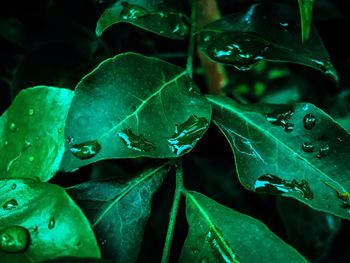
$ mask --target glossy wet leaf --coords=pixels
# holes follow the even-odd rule
[[[287,62],[301,64],[318,70],[329,76],[333,81],[338,82],[338,76],[336,71],[330,60],[328,53],[315,29],[311,31],[309,40],[302,43],[300,36],[300,31],[298,22],[298,18],[293,11],[287,6],[276,4],[254,4],[246,11],[225,17],[208,25],[198,33],[199,45],[200,50],[209,58],[214,61],[225,64],[234,66],[239,69],[244,70],[250,69],[254,64],[261,60],[281,62]]]
[[[312,16],[313,8],[315,1],[316,0],[298,0],[299,9],[301,20],[302,36],[302,40],[305,41],[309,38],[312,25]]]
[[[138,176],[125,183],[118,182],[116,178],[92,181],[88,182],[69,188],[68,192],[83,210],[89,219],[100,244],[102,256],[115,262],[127,263],[136,261],[141,245],[143,237],[144,227],[147,222],[151,212],[151,207],[152,197],[159,187],[170,168],[169,164],[163,164],[161,166],[147,170]]]
[[[285,227],[290,244],[311,260],[315,261],[320,259],[328,253],[333,244],[334,239],[340,229],[341,223],[341,219],[330,214],[317,211],[301,203],[289,198],[277,198],[277,207]]]
[[[170,11],[160,7],[158,4],[154,4],[150,1],[130,0],[132,1],[118,1],[113,5],[104,11],[97,23],[96,34],[100,37],[105,30],[114,25],[122,22],[129,23],[133,25],[157,34],[163,36],[174,39],[184,39],[189,33],[189,18],[185,15],[176,11]]]
[[[36,177],[43,181],[47,181],[52,178],[59,168],[64,151],[64,126],[70,104],[73,96],[73,92],[66,89],[43,86],[23,90],[15,99],[10,107],[0,118],[0,178],[19,177]]]
[[[179,262],[238,262],[242,263],[259,262],[284,262],[287,257],[289,262],[307,262],[296,250],[284,242],[267,228],[262,222],[224,206],[205,196],[196,192],[189,192],[186,197],[186,215],[189,226],[189,232],[187,237],[180,257]]]
[[[0,182],[1,193],[0,198],[0,235],[6,232],[8,237],[1,240],[0,251],[1,263],[34,263],[62,256],[85,257],[98,258],[100,253],[96,239],[88,221],[80,209],[65,192],[63,189],[57,186],[31,179],[2,179]],[[18,243],[17,247],[22,247],[23,249],[10,253],[3,249],[6,242],[8,248],[13,243]],[[25,239],[25,232],[29,232],[29,237]]]
[[[309,103],[300,103],[289,105],[266,104],[246,105],[239,105],[228,98],[210,96],[209,99],[213,107],[213,116],[214,122],[221,130],[229,142],[234,152],[237,172],[241,183],[248,189],[258,192],[292,197],[318,210],[328,212],[346,219],[350,219],[349,190],[350,192],[350,155],[348,150],[350,146],[350,134],[322,110]],[[312,128],[305,124],[305,116],[314,116],[315,122]],[[312,149],[305,148],[305,144],[312,145]]]
[[[65,133],[67,140],[66,146],[67,150],[62,163],[62,169],[69,171],[84,165],[104,159],[119,158],[132,158],[144,156],[158,158],[178,157],[187,153],[192,149],[205,132],[209,125],[211,113],[211,106],[205,97],[201,95],[199,89],[183,69],[158,59],[146,57],[135,53],[125,53],[103,62],[77,85],[67,120]]]

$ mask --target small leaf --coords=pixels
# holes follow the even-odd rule
[[[69,108],[73,95],[72,91],[65,89],[44,86],[40,86],[24,90],[17,96],[10,107],[0,118],[0,178],[19,177],[36,177],[43,181],[47,181],[54,176],[59,168],[64,151],[64,127]]]
[[[350,146],[350,134],[327,114],[310,103],[299,103],[291,105],[262,104],[258,105],[239,105],[230,99],[210,96],[209,99],[213,106],[213,116],[214,122],[221,130],[226,137],[234,151],[237,171],[240,181],[246,188],[256,192],[287,196],[294,198],[318,210],[328,212],[346,219],[350,219],[350,204],[349,200],[350,182],[350,155],[348,150]]]
[[[312,25],[312,16],[313,8],[315,0],[298,0],[300,14],[301,18],[302,36],[302,40],[305,41],[309,38]]]
[[[257,220],[221,205],[205,196],[196,192],[189,192],[186,196],[186,215],[189,226],[189,233],[186,239],[180,258],[179,262],[238,262],[242,263],[259,262],[266,262],[271,263],[276,262],[284,262],[287,258],[289,262],[308,262],[293,248],[285,243],[268,229],[264,224]]]
[[[158,59],[147,57],[133,53],[126,53],[104,61],[93,71],[85,77],[77,86],[67,120],[65,134],[67,138],[66,150],[61,168],[66,171],[70,171],[87,164],[104,159],[146,157],[161,158],[178,157],[189,152],[206,131],[209,125],[211,114],[211,106],[205,97],[201,95],[199,89],[183,69]]]
[[[63,189],[57,186],[30,179],[2,179],[0,183],[1,194],[0,195],[0,236],[5,237],[1,239],[0,252],[1,263],[28,263],[39,262],[63,256],[82,257],[100,257],[100,254],[96,239],[89,223],[79,208],[70,198]],[[9,248],[11,240],[17,244],[19,249],[11,252],[4,247],[5,244]],[[29,235],[25,238],[25,232]]]
[[[101,36],[106,29],[118,23],[125,22],[157,34],[163,36],[174,39],[181,39],[186,38],[189,33],[189,18],[182,13],[159,9],[157,6],[149,3],[139,3],[140,1],[136,0],[130,1],[118,1],[113,5],[104,11],[97,23],[96,32],[97,36]]]
[[[278,4],[269,5],[265,4],[253,4],[247,11],[235,14],[225,17],[206,26],[200,31],[198,36],[200,49],[207,57],[216,62],[234,66],[241,70],[248,70],[257,62],[263,60],[281,62],[288,62],[300,64],[319,70],[330,77],[333,81],[338,82],[338,76],[336,70],[330,61],[329,55],[322,42],[316,30],[312,30],[309,40],[304,43],[301,42],[297,17],[292,15],[295,13],[287,6]]]
[[[124,263],[135,262],[142,243],[144,227],[147,222],[151,212],[151,203],[152,197],[162,183],[164,177],[168,172],[170,167],[168,163],[155,168],[148,170],[126,183],[119,183],[115,180],[107,180],[91,181],[72,187],[68,189],[69,194],[74,198],[89,218],[100,244],[103,258],[112,259],[116,262]]]

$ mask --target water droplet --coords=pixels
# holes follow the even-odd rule
[[[30,236],[28,230],[20,226],[11,226],[6,228],[0,232],[0,251],[1,251],[9,253],[22,253],[27,250],[28,247],[30,242]]]
[[[307,111],[309,109],[309,105],[308,104],[304,104],[302,109],[304,110],[302,111]]]
[[[181,124],[176,126],[175,132],[172,137],[167,140],[169,146],[172,152],[173,152],[177,155],[182,155],[192,150],[196,143],[203,135],[207,129],[209,125],[208,121],[204,118],[199,117],[191,115],[188,120]]]
[[[123,8],[120,14],[120,17],[125,20],[136,19],[148,15],[149,13],[146,9],[138,5],[130,4],[126,2],[122,2]]]
[[[343,142],[343,139],[340,137],[338,137],[336,138],[338,142]]]
[[[175,34],[181,37],[183,37],[189,34],[189,21],[185,18],[187,17],[176,14],[171,14],[169,17],[170,20],[169,21],[170,31]]]
[[[14,182],[14,184],[12,184],[11,189],[14,190],[15,190],[17,186]]]
[[[35,158],[34,156],[29,156],[28,160],[31,162],[34,162]]]
[[[289,181],[284,180],[276,176],[270,174],[266,174],[262,176],[255,182],[254,189],[257,192],[264,193],[268,193],[277,195],[281,195],[286,193],[295,192],[300,193],[304,198],[309,200],[313,199],[313,193],[307,181],[303,180],[302,179],[300,183],[295,180]]]
[[[63,133],[62,132],[62,128],[59,128],[58,131],[59,134]]]
[[[89,141],[79,144],[74,145],[70,148],[70,152],[75,156],[78,158],[83,160],[92,158],[93,157],[101,150],[101,146],[96,140],[94,141]]]
[[[38,231],[38,226],[37,225],[33,227],[31,231],[36,232]]]
[[[13,199],[10,200],[4,203],[2,207],[3,207],[4,210],[12,210],[16,208],[17,208],[18,204],[17,200]]]
[[[7,140],[4,142],[4,146],[7,146],[9,143]]]
[[[55,222],[56,224],[55,219],[54,217],[50,217],[49,221],[48,226],[49,229],[53,229],[55,226]]]
[[[198,38],[200,43],[201,42],[207,43],[213,41],[215,37],[215,34],[211,32],[201,32]]]
[[[311,58],[311,60],[315,65],[315,66],[328,76],[337,84],[339,83],[339,78],[338,74],[336,70],[330,61],[324,61],[317,59]]]
[[[127,129],[120,132],[118,132],[118,134],[125,145],[130,149],[131,149],[142,152],[147,152],[155,149],[156,148],[154,144],[149,141],[142,135],[135,135],[132,131],[131,129]]]
[[[9,127],[10,131],[15,132],[16,131],[16,127],[15,123],[10,123]]]
[[[26,150],[32,146],[32,143],[28,137],[25,137],[24,144],[24,150]]]
[[[66,140],[67,142],[67,144],[73,144],[74,142],[74,138],[70,136],[68,136]]]
[[[198,255],[199,254],[199,250],[197,248],[193,248],[195,249],[192,249],[192,253],[195,255]]]
[[[348,201],[349,199],[349,193],[347,192],[344,192],[340,193],[336,193],[338,194],[338,198],[339,198],[344,201]]]
[[[310,114],[306,114],[303,119],[304,128],[308,130],[310,130],[315,126],[316,122],[316,117],[314,115]]]
[[[208,259],[205,257],[203,257],[200,262],[201,263],[208,263]]]
[[[31,107],[28,111],[28,115],[31,116],[35,115],[34,114],[34,109],[32,108]]]
[[[228,243],[217,235],[218,231],[215,227],[211,227],[209,231],[206,236],[206,240],[211,248],[218,259],[222,259],[217,262],[236,262],[236,257],[233,253],[231,248],[230,248]]]
[[[266,114],[265,115],[267,121],[274,125],[282,127],[286,132],[290,132],[294,129],[294,125],[291,123],[289,121],[294,112],[293,111],[293,110],[288,107],[284,109],[281,109],[272,113]]]
[[[314,148],[314,147],[313,143],[309,142],[305,142],[302,144],[302,148],[305,152],[309,153],[313,152]]]
[[[328,155],[330,150],[330,148],[328,144],[323,145],[321,148],[320,148],[318,153],[316,157],[320,159]]]

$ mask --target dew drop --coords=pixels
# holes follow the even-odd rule
[[[201,263],[208,263],[208,259],[205,257],[203,257],[200,262]]]
[[[181,124],[176,126],[175,131],[171,138],[167,140],[169,146],[172,152],[173,152],[177,155],[182,155],[191,151],[197,142],[203,135],[207,129],[209,125],[208,121],[204,118],[191,115],[188,120]]]
[[[171,14],[169,20],[170,31],[175,34],[181,37],[183,37],[189,34],[189,20],[188,22],[185,16],[183,16],[175,14]]]
[[[195,249],[192,249],[192,254],[194,255],[198,255],[199,254],[199,250],[197,248],[193,248]]]
[[[294,127],[294,124],[290,123],[286,123],[285,127],[284,125],[284,129],[286,132],[290,132],[293,131]]]
[[[313,152],[314,148],[314,147],[313,143],[309,142],[304,142],[302,145],[302,150],[305,152],[309,153]]]
[[[4,146],[8,146],[8,144],[9,144],[7,140],[4,142]]]
[[[319,150],[318,154],[315,156],[319,159],[320,159],[328,155],[330,150],[330,146],[328,144],[324,144]]]
[[[15,132],[16,131],[16,127],[15,123],[10,123],[9,127],[10,131]]]
[[[141,152],[147,152],[155,149],[156,148],[154,144],[149,141],[142,135],[135,135],[132,131],[131,129],[127,129],[120,132],[118,132],[118,134],[122,141],[126,146],[127,148],[135,150]]]
[[[54,217],[50,217],[49,221],[48,226],[49,229],[53,229],[55,227],[56,221],[55,223],[55,218]]]
[[[101,145],[95,140],[93,141],[89,141],[79,144],[74,145],[70,148],[70,152],[75,156],[78,158],[83,160],[92,158],[93,157],[101,150]]]
[[[4,203],[2,207],[3,207],[3,209],[7,211],[12,210],[16,208],[17,208],[18,204],[17,200],[13,199],[10,200]]]
[[[144,16],[148,15],[149,13],[146,9],[138,5],[130,4],[126,2],[122,2],[123,8],[120,14],[120,17],[125,20],[130,20],[137,19]]]
[[[29,156],[29,159],[28,157],[29,162],[34,162],[35,158],[34,156]]]
[[[28,115],[31,116],[35,115],[34,114],[34,109],[32,108],[31,107],[28,111]]]
[[[15,190],[17,186],[14,182],[14,184],[12,184],[11,189],[14,190]]]
[[[294,127],[294,124],[290,123],[289,121],[294,112],[293,111],[292,109],[288,108],[283,110],[272,112],[274,113],[265,114],[265,117],[267,121],[276,126],[279,126],[283,128],[285,132],[289,132],[293,131]]]
[[[306,114],[303,119],[304,128],[308,130],[310,130],[315,126],[316,122],[316,117],[314,115],[310,114]]]
[[[218,259],[220,259],[219,262],[236,262],[236,255],[233,255],[235,254],[228,252],[228,251],[232,250],[226,248],[230,245],[220,238],[217,236],[218,231],[215,227],[211,227],[206,236],[206,240],[208,243],[213,252]]]
[[[67,142],[67,144],[73,144],[74,142],[74,138],[72,136],[68,136],[66,140]]]
[[[0,251],[1,251],[9,253],[22,253],[27,250],[28,247],[30,242],[30,236],[28,230],[20,226],[10,226],[1,231],[0,232]]]

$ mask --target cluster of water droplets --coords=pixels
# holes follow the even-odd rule
[[[155,149],[156,147],[153,143],[149,141],[142,135],[135,135],[131,129],[125,129],[125,130],[118,132],[118,134],[121,139],[126,146],[128,148],[136,151],[143,152],[148,152]]]
[[[77,144],[72,145],[69,150],[73,155],[82,160],[90,159],[94,157],[101,149],[101,146],[96,139],[91,141],[87,141],[83,143]],[[67,140],[68,144],[73,142],[74,141],[72,137],[68,137],[68,139]]]
[[[15,225],[16,226],[10,226],[4,229],[0,230],[0,251],[10,253],[21,253],[25,252],[28,248],[30,243],[30,236],[29,231],[25,228],[24,227]]]

